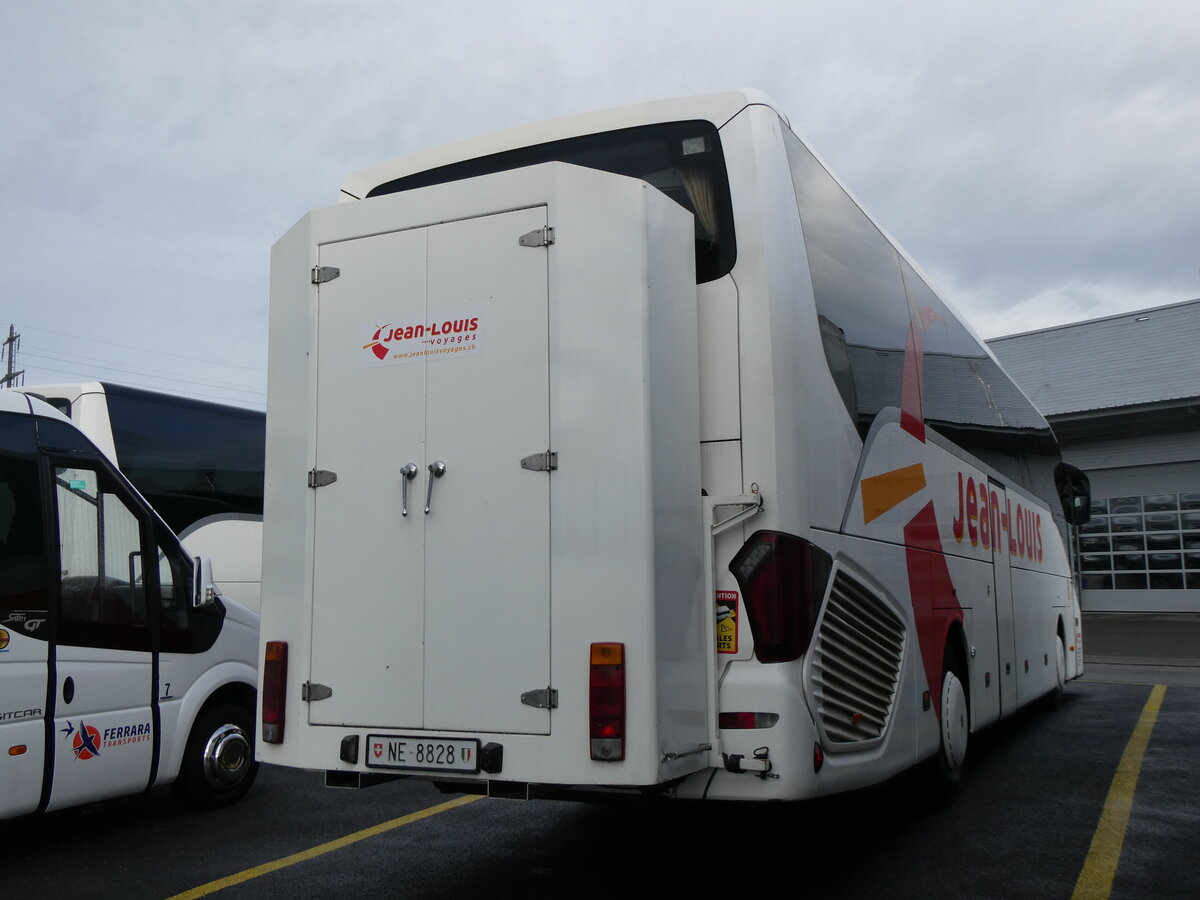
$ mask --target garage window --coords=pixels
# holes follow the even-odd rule
[[[1083,588],[1092,590],[1200,590],[1200,491],[1093,499],[1091,521],[1080,528],[1080,564]]]

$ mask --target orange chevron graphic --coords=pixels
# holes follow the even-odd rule
[[[920,463],[863,479],[861,483],[863,506],[864,524],[868,523],[925,487],[926,483],[922,465]]]

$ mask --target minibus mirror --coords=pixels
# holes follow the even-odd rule
[[[1055,480],[1065,519],[1069,524],[1077,526],[1085,524],[1091,519],[1091,504],[1090,483],[1086,474],[1070,464],[1060,463],[1055,468]]]
[[[193,608],[204,608],[214,605],[219,593],[213,579],[211,559],[207,557],[194,557],[193,583],[194,587],[192,602]]]

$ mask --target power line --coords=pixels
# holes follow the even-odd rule
[[[112,366],[97,362],[83,360],[90,370],[99,370],[137,377],[197,386],[223,391],[253,395],[260,398],[265,396],[265,390],[224,382],[219,382],[165,375],[152,371],[142,371],[126,367]],[[50,355],[28,352],[28,356],[34,359],[47,360],[53,363],[65,363],[70,364],[79,361]],[[44,367],[50,370],[87,377],[94,377],[94,371],[81,372],[77,370],[65,369],[51,365]]]
[[[260,395],[265,395],[265,390],[247,387],[242,384],[182,377],[163,374],[161,370],[149,370],[111,365],[98,360],[76,357],[66,358],[52,354],[26,352],[32,359],[48,360],[54,363],[82,363],[91,368],[148,378],[196,385],[230,391]]]
[[[265,374],[265,369],[229,363],[219,362],[206,358],[191,357],[171,352],[171,353],[155,350],[148,348],[97,339],[34,326],[22,325],[23,330],[41,332],[59,337],[66,337],[85,341],[90,344],[103,344],[119,348],[164,356],[174,359],[181,359],[234,368]]]
[[[229,404],[247,404],[261,409],[265,407],[265,395],[254,399],[229,397],[184,387],[171,389],[188,396]],[[95,372],[82,372],[67,368],[61,368],[39,367],[40,371],[48,372],[53,375],[66,376],[65,381],[75,377],[95,380]],[[122,379],[132,387],[140,387],[150,390],[162,390],[162,386],[144,376],[135,375],[127,379]],[[214,389],[220,391],[224,389],[218,387]]]

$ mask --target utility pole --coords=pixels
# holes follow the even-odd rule
[[[15,354],[19,346],[20,335],[16,334],[14,325],[10,324],[9,337],[4,341],[2,355],[7,357],[7,373],[0,378],[0,387],[13,387],[23,383],[24,370],[15,370]]]

